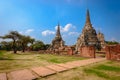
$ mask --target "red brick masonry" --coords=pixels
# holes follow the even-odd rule
[[[78,50],[80,51],[80,55],[84,57],[96,58],[95,57],[95,48],[92,46],[83,46]]]
[[[106,46],[105,50],[106,52],[106,58],[109,60],[119,60],[120,62],[120,45],[116,45],[114,46]]]

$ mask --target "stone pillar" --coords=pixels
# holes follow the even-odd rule
[[[109,61],[111,58],[110,47],[108,46],[105,47],[106,55],[106,57]]]

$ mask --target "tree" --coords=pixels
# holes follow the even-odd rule
[[[13,41],[12,46],[14,53],[17,53],[17,45],[16,41],[19,40],[19,39],[21,35],[16,31],[12,31],[8,34],[6,34],[6,35],[1,37],[1,38],[6,39],[12,39]]]
[[[0,44],[0,48],[1,50],[5,50],[9,51],[12,50],[12,42],[10,41],[11,42],[2,41]]]
[[[34,51],[43,50],[45,49],[45,46],[43,42],[41,41],[35,41],[35,43],[30,46],[32,47]]]
[[[115,45],[120,43],[116,41],[106,41],[105,40],[106,44],[111,45]]]
[[[44,50],[47,50],[50,46],[50,44],[45,44],[44,47],[45,45]]]
[[[19,40],[19,44],[20,43],[22,48],[22,52],[25,52],[25,50],[29,43],[33,44],[33,43],[35,39],[34,39],[29,36],[21,35]]]

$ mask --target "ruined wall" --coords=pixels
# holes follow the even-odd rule
[[[67,52],[68,55],[73,55],[73,49],[71,48],[69,48]]]
[[[74,55],[75,53],[75,47],[74,46],[70,46],[66,48],[68,56],[69,55]]]
[[[82,57],[86,57],[95,58],[95,47],[93,46],[82,46],[79,50],[80,54]]]
[[[105,50],[106,52],[106,58],[109,60],[120,60],[120,45],[117,45],[113,46],[106,46]]]

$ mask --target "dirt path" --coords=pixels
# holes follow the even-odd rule
[[[64,63],[60,64],[49,65],[45,67],[35,67],[27,69],[20,70],[14,71],[12,71],[8,73],[0,73],[0,80],[31,80],[36,79],[42,77],[48,76],[49,75],[54,74],[68,70],[70,70],[70,69],[78,67],[87,65],[98,62],[106,60],[105,58],[96,58],[94,59],[93,57],[92,59],[82,60],[69,62],[62,64]]]

